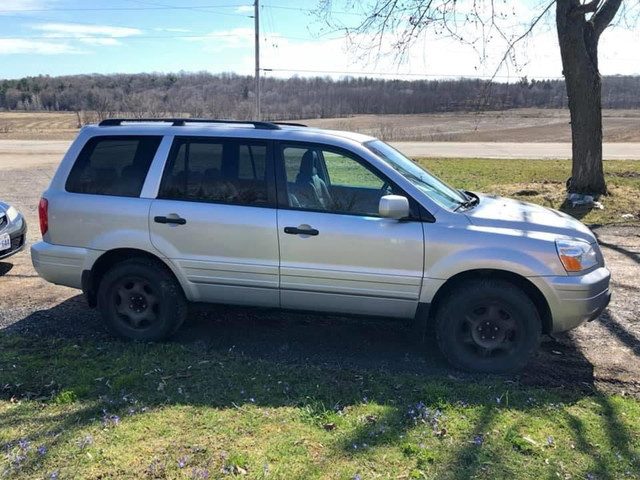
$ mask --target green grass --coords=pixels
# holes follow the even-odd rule
[[[217,478],[236,475],[251,478],[364,478],[588,478],[640,478],[640,403],[634,399],[597,393],[585,394],[570,388],[543,389],[508,383],[501,378],[479,376],[468,382],[448,376],[422,376],[363,369],[336,369],[315,365],[296,365],[249,358],[230,351],[219,351],[191,344],[140,344],[86,341],[76,344],[69,340],[0,334],[0,479],[45,478],[58,471],[60,478]]]
[[[419,163],[454,187],[487,193],[497,194],[558,209],[562,209],[585,223],[592,224],[619,223],[638,222],[640,213],[640,161],[604,161],[605,175],[610,194],[599,199],[605,208],[589,210],[577,208],[562,208],[566,195],[565,182],[571,175],[571,160],[519,160],[477,159],[435,159],[418,159]],[[635,219],[624,218],[622,214],[633,214]]]

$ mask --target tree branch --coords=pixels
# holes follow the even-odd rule
[[[594,27],[594,32],[597,38],[601,35],[604,30],[611,24],[621,5],[622,0],[606,0],[602,7],[593,16],[590,21],[591,21]]]
[[[593,0],[589,2],[579,6],[574,9],[574,12],[583,14],[591,12],[596,12],[599,4],[601,0]]]

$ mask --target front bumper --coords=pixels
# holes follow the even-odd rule
[[[609,303],[611,296],[609,287],[610,279],[610,271],[604,267],[600,267],[584,275],[576,276],[546,277],[538,277],[531,279],[545,295],[550,308],[552,319],[551,333],[557,333],[575,328],[588,321],[594,320],[602,313]]]
[[[0,250],[0,260],[16,254],[24,250],[27,243],[27,225],[24,217],[20,216],[17,221],[11,224],[5,229],[0,232],[0,234],[8,233],[11,240],[11,244],[10,248],[4,250]]]

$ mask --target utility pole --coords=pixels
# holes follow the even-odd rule
[[[259,0],[254,0],[254,12],[255,34],[255,118],[258,122],[261,120],[260,103],[260,63],[259,40]]]

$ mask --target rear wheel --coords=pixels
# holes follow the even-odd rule
[[[111,268],[101,280],[98,291],[98,307],[107,326],[113,333],[126,339],[144,341],[155,341],[165,339],[179,328],[186,317],[187,303],[180,286],[170,272],[164,267],[151,260],[141,258],[124,261]]]
[[[455,366],[467,370],[489,373],[496,373],[514,371],[524,367],[534,354],[539,346],[541,331],[541,322],[536,307],[528,296],[520,289],[508,282],[499,280],[479,280],[467,282],[457,288],[443,300],[436,314],[436,334],[439,347],[447,359]]]

